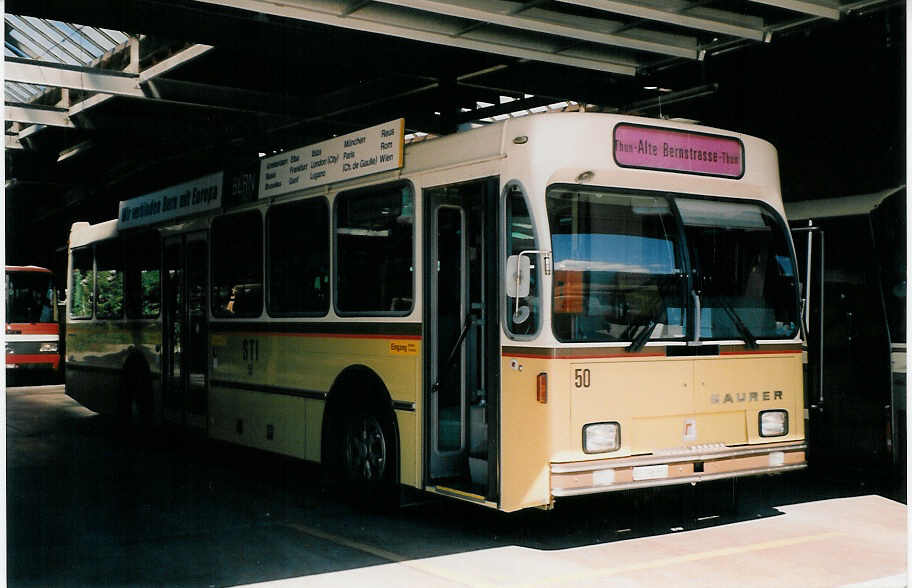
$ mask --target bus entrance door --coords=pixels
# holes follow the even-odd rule
[[[203,232],[169,238],[164,241],[165,283],[164,312],[163,418],[167,421],[206,431],[208,394],[208,331],[207,326],[208,304],[207,287],[208,261],[207,240]]]
[[[486,295],[486,288],[496,287],[496,281],[489,276],[489,268],[496,264],[496,232],[485,228],[486,217],[493,212],[485,208],[496,203],[496,181],[482,180],[426,190],[427,243],[425,312],[427,329],[426,350],[427,396],[428,418],[425,425],[427,433],[428,475],[434,484],[469,492],[478,497],[488,497],[495,491],[488,482],[489,456],[493,454],[488,436],[489,413],[497,403],[492,384],[497,352],[491,346],[499,343],[491,333],[491,328],[497,328],[496,312],[492,314],[485,304],[486,299],[498,300]]]

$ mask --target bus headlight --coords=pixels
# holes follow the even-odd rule
[[[598,453],[614,451],[620,449],[620,425],[616,422],[589,423],[583,427],[583,451],[586,453]]]
[[[786,435],[788,432],[788,415],[786,410],[769,410],[759,412],[759,431],[761,437],[774,437]]]
[[[41,344],[39,350],[40,353],[56,353],[58,350],[58,342],[47,342]]]

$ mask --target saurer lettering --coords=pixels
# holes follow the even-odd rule
[[[745,392],[718,394],[712,394],[710,397],[711,404],[728,404],[758,402],[764,402],[774,400],[783,400],[783,391],[775,390],[777,391]]]

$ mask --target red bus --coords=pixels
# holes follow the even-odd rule
[[[17,372],[28,371],[37,374],[56,375],[60,369],[59,332],[55,287],[52,271],[36,266],[6,266],[6,358],[7,380]]]

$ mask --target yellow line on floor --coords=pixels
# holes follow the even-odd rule
[[[842,532],[830,532],[820,534],[781,539],[734,547],[725,548],[654,560],[607,568],[595,569],[589,572],[549,578],[531,583],[519,585],[542,586],[558,584],[573,584],[588,580],[625,573],[700,561],[740,554],[785,547],[829,539],[846,534]]]
[[[394,562],[402,562],[409,559],[393,552],[355,541],[311,527],[287,522],[283,525],[290,527],[307,534],[334,543],[373,555],[379,558]]]
[[[477,585],[477,581],[469,577],[417,561],[412,560],[402,555],[374,546],[349,539],[311,527],[292,523],[284,523],[284,525],[312,536],[346,547],[367,553],[394,563],[398,563],[413,569],[454,582],[466,585]]]

